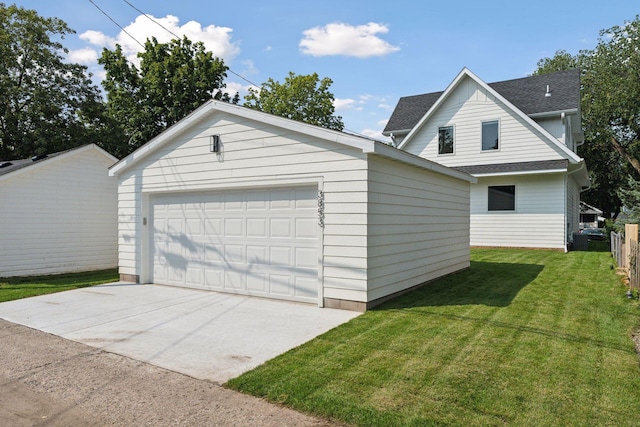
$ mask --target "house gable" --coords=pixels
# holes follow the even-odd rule
[[[566,159],[573,163],[579,163],[581,159],[545,129],[513,105],[493,89],[479,79],[468,70],[464,69],[433,105],[402,142],[398,147],[413,154],[436,161],[450,167],[500,163],[510,163],[526,161],[541,161]],[[481,144],[481,128],[484,121],[499,121],[500,146],[498,150],[483,151]],[[450,154],[438,154],[438,130],[439,126],[453,126],[454,138],[454,152]]]

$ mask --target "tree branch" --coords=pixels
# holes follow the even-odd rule
[[[633,168],[640,174],[640,161],[634,157],[629,154],[625,149],[615,138],[611,137],[611,142],[616,152],[617,152],[630,163]]]

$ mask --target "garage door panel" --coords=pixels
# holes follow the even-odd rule
[[[291,218],[271,218],[270,223],[270,238],[291,238]]]
[[[313,298],[317,296],[317,279],[314,277],[303,277],[297,276],[295,279],[294,295],[301,298]]]
[[[316,188],[283,188],[268,190],[253,190],[204,193],[171,194],[151,197],[152,232],[151,243],[152,281],[159,283],[310,302],[317,302],[319,257]]]
[[[224,237],[243,237],[244,230],[243,229],[243,218],[224,218]]]
[[[287,275],[271,274],[269,276],[269,290],[271,294],[282,296],[292,296],[291,287],[291,276]]]
[[[317,239],[318,230],[317,222],[316,218],[295,218],[295,239]]]
[[[267,222],[266,218],[247,218],[247,237],[262,238],[267,238]]]

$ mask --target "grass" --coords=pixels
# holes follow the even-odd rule
[[[85,287],[92,286],[98,284],[114,282],[119,280],[118,274],[116,269],[85,272],[53,275],[0,278],[0,302],[8,301],[40,295]]]
[[[265,398],[301,411],[351,424],[365,426],[605,426],[637,425],[640,399],[640,362],[631,335],[640,326],[638,302],[625,299],[626,289],[611,267],[613,261],[606,251],[572,252],[567,254],[554,251],[508,249],[473,249],[471,269],[439,280],[371,311],[227,383],[226,387]]]

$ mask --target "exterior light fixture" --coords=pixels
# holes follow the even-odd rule
[[[212,152],[219,153],[220,151],[220,135],[215,134],[217,135],[211,135],[210,140],[210,151]]]

